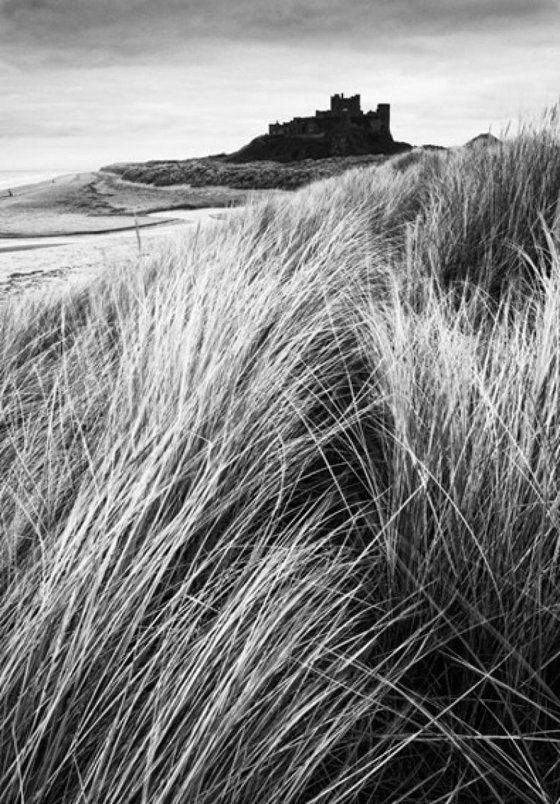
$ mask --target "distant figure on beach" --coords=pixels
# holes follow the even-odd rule
[[[13,194],[12,190],[8,188],[8,193],[9,197],[13,197]]]

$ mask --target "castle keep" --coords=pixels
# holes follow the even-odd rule
[[[330,109],[325,111],[317,110],[314,117],[297,117],[286,123],[277,122],[269,125],[269,136],[306,136],[321,135],[334,136],[342,134],[352,126],[356,126],[364,130],[377,135],[384,139],[391,139],[390,128],[390,104],[379,104],[376,111],[363,112],[361,108],[361,98],[359,94],[347,98],[342,94],[331,95]]]

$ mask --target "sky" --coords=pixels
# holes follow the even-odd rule
[[[112,162],[185,158],[232,151],[267,130],[267,123],[328,108],[331,93],[361,94],[364,109],[391,102],[393,138],[417,144],[457,145],[489,129],[498,137],[508,123],[534,117],[560,100],[560,0],[263,0],[0,0],[0,170],[93,169]]]

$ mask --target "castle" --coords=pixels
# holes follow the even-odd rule
[[[228,156],[229,161],[236,163],[259,161],[294,162],[303,160],[366,155],[388,155],[411,149],[408,143],[394,141],[390,129],[390,104],[378,104],[376,111],[363,112],[360,95],[345,97],[343,93],[331,96],[330,109],[316,111],[314,117],[296,117],[285,123],[276,122],[269,125],[268,133],[258,136],[238,151]]]
[[[295,117],[291,121],[284,123],[277,122],[269,125],[269,136],[303,136],[324,135],[331,136],[342,135],[352,126],[356,126],[383,139],[391,140],[390,125],[390,104],[379,104],[376,111],[363,112],[361,108],[361,98],[359,94],[347,98],[342,94],[331,95],[330,109],[325,111],[317,110],[314,117]]]

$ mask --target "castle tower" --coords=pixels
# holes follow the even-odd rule
[[[386,133],[390,133],[390,104],[378,104],[377,109],[377,114],[382,123],[382,128]]]
[[[351,116],[359,116],[362,114],[361,105],[361,98],[359,94],[351,97],[345,97],[343,93],[331,96],[331,114],[339,116],[346,110]]]

